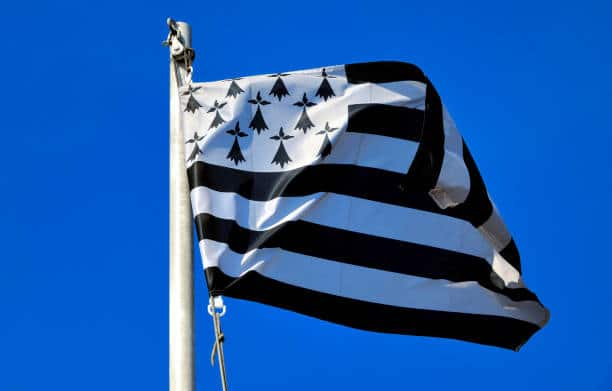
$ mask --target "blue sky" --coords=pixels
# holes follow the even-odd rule
[[[13,2],[2,6],[4,37],[0,104],[3,121],[0,185],[2,253],[0,279],[0,390],[167,390],[168,240],[168,53],[160,44],[167,34],[166,16],[192,23],[197,54],[195,79],[210,80],[352,62],[387,59],[417,63],[430,76],[472,150],[492,196],[513,233],[522,255],[525,280],[552,312],[551,322],[518,353],[450,340],[378,334],[354,330],[261,305],[228,299],[228,315],[223,319],[231,390],[393,389],[602,390],[612,389],[610,289],[609,207],[612,140],[609,114],[612,101],[611,7],[608,2],[523,1],[503,2],[307,1],[297,2],[233,1],[171,2],[110,0],[105,2]],[[213,328],[205,311],[206,293],[198,257],[196,267],[197,390],[219,389],[217,370],[208,363]]]

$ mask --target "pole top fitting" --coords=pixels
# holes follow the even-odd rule
[[[169,17],[166,20],[169,30],[168,36],[162,44],[169,47],[171,56],[175,61],[183,63],[188,68],[195,58],[195,52],[191,46],[191,29],[190,25],[184,22],[178,22]]]
[[[169,28],[172,33],[178,33],[178,28],[175,20],[170,17],[168,17],[166,21],[167,24]]]

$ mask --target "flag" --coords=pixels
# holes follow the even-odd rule
[[[472,156],[433,85],[417,66],[399,62],[369,62],[192,84],[181,89],[181,126],[185,137],[186,161],[193,212],[209,293],[259,302],[360,329],[391,333],[450,338],[518,350],[550,318],[547,310],[523,282],[518,248],[489,196]]]

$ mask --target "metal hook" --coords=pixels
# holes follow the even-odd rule
[[[225,315],[226,311],[226,307],[224,303],[223,304],[223,300],[222,296],[211,296],[210,299],[209,304],[207,308],[209,315],[214,316],[212,311],[216,312],[219,317],[223,317]],[[218,309],[222,310],[220,312],[215,310],[220,310]]]

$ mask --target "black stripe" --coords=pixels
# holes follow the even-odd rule
[[[207,284],[217,288],[210,291],[214,295],[224,295],[275,306],[324,320],[359,329],[380,332],[412,335],[449,338],[510,349],[518,351],[523,344],[540,328],[536,325],[524,321],[498,316],[417,309],[378,304],[336,296],[294,286],[265,277],[252,270],[239,278],[234,279],[225,274],[218,268],[206,268]]]
[[[407,189],[429,191],[435,187],[440,173],[444,157],[444,142],[445,138],[443,120],[443,113],[441,100],[437,92],[431,83],[427,80],[426,103],[422,136],[418,148],[413,161],[407,173],[405,180],[405,185]]]
[[[500,255],[520,273],[522,273],[521,267],[520,256],[518,249],[513,238],[508,245],[501,251],[500,250]]]
[[[378,62],[373,62],[349,64],[345,64],[345,71],[348,83],[356,84],[365,83],[381,83],[401,81],[417,81],[425,83],[426,78],[423,72],[415,65],[409,63],[394,61],[380,61]]]
[[[304,196],[320,192],[327,192],[352,196],[390,204],[409,206],[413,204],[420,206],[416,209],[435,211],[440,210],[426,193],[410,193],[400,190],[404,174],[367,167],[339,164],[312,165],[288,171],[267,173],[257,173],[219,166],[198,161],[188,168],[188,175],[191,189],[196,187],[203,186],[219,191],[236,193],[248,199],[258,201],[267,201],[279,197]]]
[[[204,213],[195,217],[198,240],[208,239],[218,242],[226,243],[232,251],[243,254],[257,248],[278,248],[291,252],[358,266],[433,279],[442,279],[456,282],[475,281],[486,288],[506,296],[515,301],[538,301],[537,296],[525,288],[510,289],[506,288],[500,289],[491,280],[492,267],[485,259],[466,254],[428,246],[339,229],[303,221],[294,221],[283,223],[272,229],[264,231],[254,231],[242,227],[232,220],[218,218],[212,215]]]
[[[305,196],[320,192],[326,192],[356,197],[370,200],[444,215],[468,221],[477,227],[491,215],[492,207],[483,185],[479,188],[479,174],[474,165],[468,165],[472,182],[470,192],[465,203],[455,207],[444,209],[439,208],[427,193],[422,191],[405,191],[402,186],[406,175],[378,169],[353,165],[331,164],[308,166],[283,172],[257,173],[219,166],[197,161],[187,169],[191,189],[202,186],[218,191],[236,193],[245,198],[256,201],[268,201],[278,197]]]
[[[452,208],[457,217],[465,219],[471,222],[475,227],[479,227],[489,219],[493,211],[493,206],[490,200],[483,180],[468,148],[465,142],[463,142],[463,159],[468,170],[470,181],[470,190],[464,202]]]
[[[348,121],[347,132],[353,132],[366,133],[378,135],[413,141],[420,141],[422,132],[424,112],[421,110],[411,108],[381,104],[358,104],[348,106]]]

